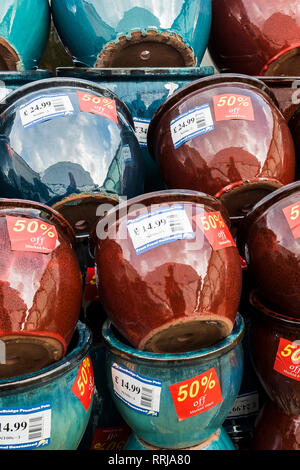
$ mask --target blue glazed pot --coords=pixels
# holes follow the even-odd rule
[[[92,367],[90,376],[80,373],[84,359],[89,360],[88,355],[91,342],[91,335],[89,330],[79,321],[66,356],[61,360],[37,372],[12,379],[0,381],[0,449],[24,449],[67,450],[76,450],[86,428],[91,414],[94,392]],[[88,394],[89,398],[85,406],[79,397],[82,391]],[[75,394],[75,386],[79,384],[79,393]],[[87,384],[83,385],[88,376]]]
[[[107,0],[52,0],[52,11],[54,23],[58,33],[65,47],[71,54],[76,65],[91,67],[150,67],[176,67],[200,65],[208,42],[211,24],[211,0],[126,0],[116,0],[112,3]]]
[[[108,320],[103,325],[102,334],[107,347],[106,368],[109,388],[120,414],[137,436],[149,444],[162,448],[186,448],[194,446],[204,441],[217,431],[225,420],[237,396],[241,383],[243,371],[243,352],[241,341],[244,331],[244,321],[238,313],[232,333],[214,346],[194,352],[179,354],[157,354],[134,349],[123,342]]]
[[[1,0],[0,5],[0,70],[31,70],[38,66],[41,59],[48,40],[50,28],[50,10],[48,0]]]
[[[34,81],[52,77],[53,75],[51,71],[40,69],[35,70],[11,72],[7,71],[0,71],[0,102],[11,92],[24,85],[30,83]]]

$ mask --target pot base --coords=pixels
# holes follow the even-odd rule
[[[221,429],[219,428],[216,432],[204,441],[194,446],[190,447],[183,448],[180,450],[204,450],[208,448],[214,442],[219,440],[220,439]],[[137,443],[139,449],[142,448],[145,450],[162,450],[166,448],[161,448],[150,444],[146,442],[142,439],[136,435],[134,437]],[[126,447],[125,445],[125,449],[126,451]]]
[[[296,47],[281,55],[265,67],[261,75],[266,76],[299,76],[300,74],[300,47]]]
[[[0,70],[5,71],[16,71],[17,69],[17,65],[20,60],[19,56],[17,54],[13,48],[2,38],[0,38]]]

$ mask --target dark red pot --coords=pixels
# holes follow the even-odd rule
[[[257,77],[267,85],[271,90],[274,94],[277,100],[280,110],[287,121],[288,122],[300,106],[300,79],[295,77],[286,77],[282,76],[274,77],[268,77]]]
[[[136,348],[159,353],[187,352],[214,344],[231,332],[237,312],[241,291],[241,268],[239,254],[227,227],[230,222],[227,212],[220,202],[213,197],[192,191],[164,191],[147,194],[131,199],[111,210],[98,226],[96,231],[103,239],[91,236],[91,252],[95,255],[96,277],[100,299],[109,318],[122,335]],[[212,220],[213,215],[220,215],[224,222],[224,227],[215,231],[210,229],[211,243],[201,229],[199,220],[195,221],[193,217],[205,217],[204,221]],[[183,229],[178,225],[184,225],[183,236],[177,234],[171,242],[166,233],[172,233],[172,228]],[[142,246],[144,229],[147,234],[148,245],[146,249]],[[224,241],[219,246],[217,240],[224,231]],[[154,215],[155,211],[163,211],[158,215]],[[147,220],[139,220],[143,216],[147,216]]]
[[[82,297],[82,279],[74,248],[75,244],[75,235],[70,225],[59,213],[42,204],[24,200],[0,199],[0,336],[3,356],[0,366],[0,377],[10,377],[38,370],[64,356],[78,321]]]
[[[275,402],[284,413],[297,416],[300,415],[300,321],[284,315],[277,313],[264,303],[263,304],[256,290],[250,294],[250,303],[252,307],[251,315],[250,338],[250,349],[255,369],[260,380],[271,400]]]
[[[176,92],[163,103],[154,115],[149,127],[148,136],[148,147],[152,155],[156,159],[167,187],[172,189],[183,188],[200,191],[220,198],[232,216],[244,215],[257,201],[275,189],[294,181],[295,171],[295,157],[294,144],[286,121],[278,109],[276,99],[270,89],[262,82],[254,78],[241,75],[216,75],[195,81]],[[241,103],[241,99],[243,104],[239,107],[228,107],[227,103]],[[201,127],[191,135],[191,129],[197,126]],[[208,126],[203,130],[204,121]]]
[[[234,72],[252,75],[267,75],[271,76],[288,75],[300,75],[299,57],[300,39],[300,13],[298,0],[212,0],[212,26],[209,47],[210,54],[217,68],[223,72]]]

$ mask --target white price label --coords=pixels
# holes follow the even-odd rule
[[[141,147],[147,147],[147,137],[150,120],[146,119],[134,118],[135,129],[135,133],[139,143]]]
[[[191,224],[184,208],[184,204],[173,204],[175,205],[145,214],[127,222],[127,227],[137,255],[139,255],[158,246],[181,239],[192,239],[196,236],[193,232]]]
[[[178,116],[178,117],[171,121],[170,126],[171,134],[175,150],[184,143],[193,138],[208,132],[214,130],[214,124],[209,104],[206,104],[201,106],[196,107],[184,114]]]
[[[257,413],[259,410],[259,398],[258,393],[253,393],[249,394],[238,396],[227,418],[231,418],[246,417],[253,414]]]
[[[35,99],[24,105],[19,108],[20,116],[22,123],[25,128],[29,127],[43,121],[66,115],[73,114],[74,110],[70,98],[66,95],[45,95],[45,96]]]

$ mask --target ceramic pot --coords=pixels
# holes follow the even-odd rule
[[[300,253],[299,242],[299,231],[297,227],[299,220],[298,205],[300,198],[300,182],[298,181],[284,187],[263,198],[246,216],[240,228],[238,236],[238,244],[246,259],[253,284],[260,291],[260,296],[278,312],[288,316],[293,316],[299,319],[300,293],[299,264]]]
[[[241,75],[221,74],[197,80],[177,91],[160,106],[152,118],[148,131],[148,149],[157,162],[167,187],[172,189],[183,188],[201,191],[219,198],[226,206],[231,216],[242,216],[262,197],[277,188],[294,181],[295,171],[295,155],[294,144],[287,123],[278,109],[275,97],[265,84],[254,78]],[[257,142],[264,143],[257,146]]]
[[[0,337],[5,359],[0,365],[0,378],[12,377],[38,370],[47,365],[62,358],[65,354],[79,318],[82,296],[82,278],[74,249],[75,237],[72,228],[60,214],[44,205],[24,200],[0,199],[0,238],[1,242],[0,281]]]
[[[137,350],[128,345],[108,320],[104,323],[102,332],[107,348],[106,366],[108,386],[118,410],[123,418],[138,437],[152,446],[168,449],[182,449],[192,447],[208,439],[218,431],[232,406],[240,387],[243,370],[243,356],[241,344],[244,328],[243,318],[238,314],[232,334],[214,346],[189,353],[179,354],[160,354]]]
[[[22,71],[13,72],[5,71],[6,72],[0,71],[0,102],[4,100],[9,93],[24,85],[41,79],[49,78],[53,75],[50,71],[42,69],[36,69],[38,70]]]
[[[257,291],[253,291],[250,295],[250,302],[252,306],[252,317],[250,334],[251,354],[254,366],[258,376],[267,393],[271,400],[279,406],[284,413],[296,416],[300,414],[300,349],[299,345],[300,341],[300,321],[274,311],[269,306],[262,302]]]
[[[56,450],[76,450],[88,424],[92,407],[94,392],[93,370],[88,353],[91,342],[89,330],[79,321],[65,357],[58,362],[33,373],[19,376],[13,379],[0,379],[0,422],[1,426],[0,435],[1,439],[0,449],[17,450],[35,449]]]
[[[31,70],[38,66],[48,40],[50,25],[50,10],[48,0],[1,0],[0,11],[0,70]]]
[[[300,450],[300,416],[293,416],[285,414],[272,402],[265,405],[258,418],[254,434],[251,445],[251,450],[286,450],[284,451]]]
[[[165,352],[170,353],[191,351],[214,344],[231,333],[237,312],[241,291],[241,270],[239,254],[228,228],[229,221],[227,213],[220,202],[209,196],[191,191],[162,191],[147,194],[129,200],[113,209],[97,224],[96,235],[91,235],[91,254],[95,256],[96,274],[96,281],[101,302],[108,316],[119,331],[134,347],[160,353]]]
[[[26,85],[7,96],[5,104],[0,105],[1,124],[0,129],[0,168],[1,196],[22,198],[41,202],[53,207],[67,218],[77,233],[87,233],[96,218],[96,211],[103,198],[103,193],[111,195],[133,197],[143,192],[143,170],[139,144],[134,133],[132,117],[126,105],[113,93],[85,80],[61,78],[51,78]]]
[[[300,71],[299,62],[300,32],[300,14],[298,0],[241,0],[212,0],[212,24],[209,48],[210,54],[217,68],[223,72],[234,72],[252,75],[267,75],[271,76],[290,75],[299,75]]]
[[[300,82],[299,78],[293,77],[265,77],[256,77],[265,83],[271,90],[274,94],[277,100],[280,110],[287,121],[288,122],[299,107],[300,103],[300,92],[299,90]]]
[[[108,0],[52,0],[52,11],[54,23],[61,40],[72,56],[76,65],[91,67],[176,67],[200,65],[203,56],[207,46],[210,31],[211,19],[211,0],[167,0],[163,2],[159,0],[153,0],[146,2],[142,0],[128,0],[126,4],[121,0],[115,0],[113,10]],[[78,42],[78,34],[82,40]]]

